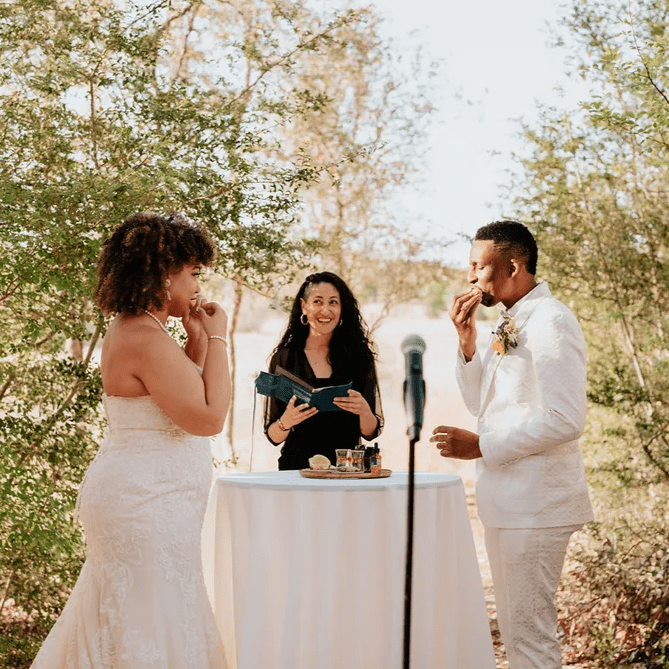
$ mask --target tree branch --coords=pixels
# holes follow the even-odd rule
[[[629,17],[635,49],[645,70],[647,78],[651,85],[662,98],[669,107],[669,98],[661,88],[657,85],[647,64],[641,52],[637,39],[633,15],[632,16],[631,8],[628,4],[629,10]]]
[[[0,389],[0,401],[3,399],[15,377],[15,374],[11,374],[7,379]],[[1,611],[1,606],[0,609]]]
[[[310,39],[305,42],[300,42],[294,49],[280,57],[272,63],[265,64],[263,71],[243,90],[236,96],[226,103],[221,109],[225,110],[230,107],[236,102],[247,95],[269,72],[286,62],[294,55],[299,52],[312,46],[329,34],[346,23],[346,19],[339,19],[329,25],[327,29],[315,35]]]
[[[236,354],[235,339],[236,333],[243,295],[243,283],[241,278],[235,279],[234,292],[235,297],[230,326],[228,330],[231,383],[232,387],[231,400],[228,412],[228,439],[231,455],[231,462],[234,467],[237,463],[237,455],[234,446],[234,408],[236,392]]]
[[[189,2],[183,11],[177,13],[172,16],[167,18],[161,27],[161,30],[167,30],[172,23],[186,15],[191,9],[196,2]],[[201,2],[196,3],[201,5]]]
[[[91,133],[94,166],[99,170],[97,139],[97,121],[95,109],[95,84],[92,77],[89,83],[90,109]]]
[[[176,79],[180,76],[180,73],[188,51],[188,41],[191,34],[194,30],[194,22],[198,12],[198,7],[196,7],[189,18],[188,29],[184,37],[184,43],[183,48],[177,67],[175,74]],[[187,9],[190,9],[194,3],[190,3]],[[185,10],[182,15],[186,13]]]
[[[14,295],[20,287],[27,272],[18,275],[14,280],[14,285],[10,282],[4,292],[5,293],[0,294],[0,303]],[[21,261],[21,266],[26,267],[28,261],[37,255],[39,246],[35,245],[32,250]],[[43,265],[45,261],[43,260],[38,263],[38,265]],[[59,250],[59,247],[55,247],[52,252]]]
[[[642,449],[649,459],[660,471],[666,479],[669,479],[669,469],[658,460],[652,452],[650,448],[655,439],[659,439],[668,451],[669,449],[669,445],[664,436],[660,434],[661,435],[654,435],[653,438],[646,443],[642,445]]]
[[[77,379],[70,391],[65,399],[54,413],[49,419],[52,423],[55,422],[64,409],[68,406],[79,391],[81,387],[81,379]],[[102,331],[102,326],[98,323],[94,332],[85,358],[81,363],[81,371],[85,372],[89,365],[96,345]]]

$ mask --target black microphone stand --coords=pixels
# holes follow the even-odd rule
[[[414,488],[415,480],[415,445],[419,438],[415,426],[411,426],[409,430],[410,434],[409,447],[408,496],[407,500],[407,532],[406,555],[404,608],[403,669],[409,669],[410,665],[411,616],[412,592],[413,545]]]
[[[409,669],[410,665],[412,590],[414,515],[415,467],[415,444],[419,441],[423,418],[423,411],[425,399],[425,383],[422,377],[422,355],[425,350],[425,343],[422,338],[415,334],[406,338],[402,344],[402,351],[405,355],[406,367],[406,379],[403,386],[405,407],[408,419],[409,459],[407,507],[407,535],[405,585],[404,614],[403,669]]]

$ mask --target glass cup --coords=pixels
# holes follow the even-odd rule
[[[350,449],[336,449],[336,467],[349,466],[351,465],[352,458]]]
[[[356,450],[351,450],[351,462],[352,466],[356,468],[359,471],[364,471],[364,450],[354,449]]]

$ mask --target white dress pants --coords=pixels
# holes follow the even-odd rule
[[[582,524],[570,526],[547,528],[485,528],[485,543],[491,569],[499,628],[506,651],[510,669],[562,669],[561,653],[557,635],[557,614],[554,601],[569,540],[573,532],[581,528]]]

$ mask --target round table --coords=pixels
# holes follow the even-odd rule
[[[218,627],[221,632],[230,669],[401,669],[402,663],[406,532],[407,472],[397,472],[387,479],[321,480],[303,478],[296,471],[241,474],[219,477],[213,487],[203,541],[205,574]],[[416,472],[415,480],[414,549],[412,608],[411,669],[495,669],[495,662],[481,581],[462,481],[455,475]]]

